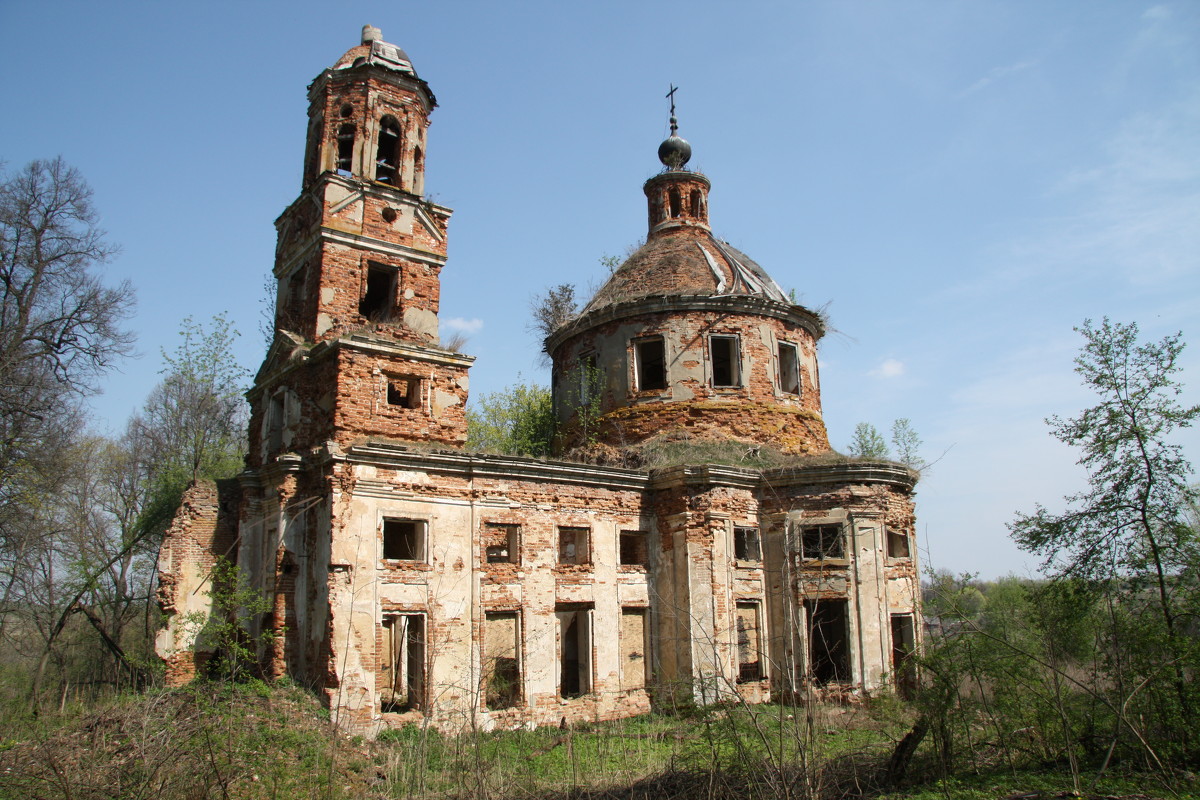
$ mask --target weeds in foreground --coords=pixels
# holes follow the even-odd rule
[[[199,683],[180,689],[125,696],[86,710],[71,709],[56,718],[12,718],[0,744],[0,800],[147,798],[321,799],[364,798],[626,798],[706,800],[875,798],[936,798],[1053,797],[1072,786],[1068,775],[1014,771],[957,775],[889,793],[881,784],[882,766],[909,719],[900,703],[884,703],[868,709],[831,706],[721,706],[557,729],[469,733],[453,738],[419,725],[385,732],[374,743],[336,733],[316,699],[299,688],[252,683],[231,686]],[[1105,795],[1134,796],[1144,778],[1105,776]]]

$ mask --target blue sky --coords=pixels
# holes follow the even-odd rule
[[[646,233],[642,182],[657,170],[656,145],[667,133],[666,86],[676,83],[681,134],[693,144],[693,165],[712,178],[712,227],[813,308],[828,303],[834,328],[820,351],[825,418],[835,447],[845,448],[856,422],[910,418],[936,463],[918,487],[919,532],[927,564],[989,576],[1030,573],[1036,563],[1009,543],[1004,524],[1039,501],[1052,507],[1083,484],[1073,453],[1048,437],[1044,417],[1073,414],[1092,401],[1070,370],[1080,339],[1071,329],[1090,316],[1138,322],[1149,337],[1181,329],[1194,345],[1185,354],[1186,399],[1196,403],[1200,390],[1200,7],[1194,2],[529,2],[309,2],[103,3],[6,0],[0,4],[0,60],[7,78],[0,155],[12,170],[35,158],[62,155],[91,181],[109,238],[124,248],[106,274],[136,284],[140,351],[92,402],[97,428],[117,431],[157,380],[160,347],[172,348],[180,319],[227,312],[242,331],[241,359],[255,369],[264,351],[257,331],[263,281],[273,262],[275,218],[299,192],[308,82],[351,46],[368,21],[406,50],[439,99],[429,137],[427,191],[454,211],[442,299],[442,324],[469,332],[473,394],[495,391],[517,379],[546,381],[527,322],[529,297],[554,283],[598,284],[606,274],[599,258],[623,253]],[[1200,451],[1200,434],[1180,438],[1194,459]]]

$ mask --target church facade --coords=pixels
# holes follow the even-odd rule
[[[822,418],[816,347],[825,329],[818,315],[792,302],[757,263],[711,234],[707,177],[686,167],[691,147],[675,133],[659,147],[663,170],[647,181],[648,238],[584,307],[547,337],[561,458],[541,459],[471,452],[466,449],[469,356],[441,347],[438,334],[439,291],[451,210],[424,198],[424,165],[433,94],[404,52],[367,26],[361,41],[309,85],[309,125],[300,197],[278,218],[276,336],[248,394],[252,410],[246,470],[236,480],[192,487],[165,539],[159,561],[159,600],[169,622],[156,643],[171,683],[187,681],[208,661],[197,622],[214,613],[213,568],[224,557],[263,603],[241,621],[259,641],[259,660],[267,675],[285,675],[322,693],[339,725],[368,732],[425,719],[442,728],[530,726],[635,715],[665,703],[864,696],[893,688],[920,631],[913,503],[915,473],[896,463],[842,459],[831,453]],[[709,444],[741,449],[752,466],[708,463]],[[638,460],[651,444],[680,456],[650,468]]]

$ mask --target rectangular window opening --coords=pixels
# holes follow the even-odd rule
[[[664,340],[660,338],[652,338],[638,341],[634,343],[637,375],[636,376],[638,391],[664,390],[667,386]]]
[[[592,353],[581,356],[580,361],[580,371],[579,376],[580,380],[579,393],[580,402],[586,405],[598,398],[601,392],[601,377],[596,354]]]
[[[621,531],[619,538],[619,563],[623,566],[649,566],[648,542],[646,533],[642,531]]]
[[[759,530],[753,527],[734,527],[734,556],[736,560],[757,562],[761,561],[761,548]]]
[[[584,527],[559,527],[559,556],[558,563],[562,565],[580,565],[590,563],[589,544],[588,537],[589,529]]]
[[[802,558],[808,560],[841,559],[845,557],[844,551],[842,529],[841,525],[830,525],[809,526],[801,529],[801,544]]]
[[[895,677],[895,684],[902,697],[909,697],[916,687],[914,670],[909,662],[916,649],[914,620],[912,614],[892,614],[891,618],[892,658],[892,670]]]
[[[735,387],[740,385],[740,377],[738,347],[738,339],[734,336],[712,336],[709,340],[712,369],[712,386],[717,387]]]
[[[267,452],[273,452],[282,448],[283,442],[283,434],[285,419],[285,395],[281,392],[271,396],[267,412],[267,437]]]
[[[421,408],[421,380],[414,376],[388,376],[387,381],[387,405],[400,408],[417,409]]]
[[[736,621],[738,668],[738,681],[743,682],[759,680],[764,677],[760,629],[760,604],[755,601],[736,602]]]
[[[798,350],[795,345],[784,342],[778,342],[778,361],[780,388],[783,393],[788,394],[800,395],[801,391]]]
[[[819,684],[846,682],[851,679],[849,630],[848,625],[848,601],[844,599],[813,599],[804,601],[807,625],[809,660],[809,670],[813,681]]]
[[[426,524],[423,520],[385,519],[383,523],[383,558],[387,560],[395,560],[423,562],[426,558]]]
[[[398,614],[384,616],[382,633],[383,645],[380,662],[380,670],[384,685],[380,692],[380,707],[382,712],[400,712],[424,708],[425,668],[426,661],[425,616],[418,614]]]
[[[911,558],[910,542],[910,538],[907,532],[894,530],[889,527],[886,531],[888,557],[894,559]]]
[[[485,527],[484,535],[485,539],[484,545],[487,563],[519,563],[519,526],[510,524],[490,524]]]
[[[647,609],[643,607],[622,607],[619,633],[620,683],[622,690],[645,689],[649,676],[649,667],[646,616]]]
[[[369,264],[365,292],[359,304],[359,313],[370,321],[385,322],[391,321],[393,314],[393,307],[396,290],[395,282],[397,273],[395,269],[381,265]]]
[[[591,627],[592,605],[556,605],[556,615],[559,625],[559,693],[562,698],[578,697],[591,692],[591,660],[592,646]]]
[[[519,653],[519,614],[515,612],[486,612],[484,624],[484,656],[483,661],[485,706],[491,710],[516,707],[520,703],[522,682]]]

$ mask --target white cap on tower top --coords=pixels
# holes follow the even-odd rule
[[[363,26],[361,39],[363,44],[368,44],[375,41],[382,41],[382,34],[380,29],[369,24]]]

